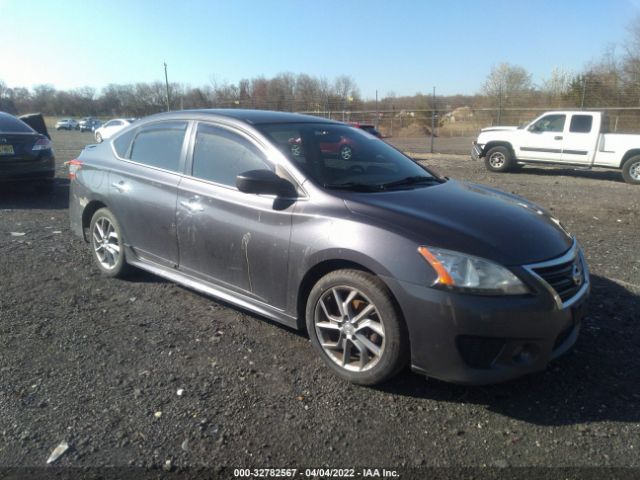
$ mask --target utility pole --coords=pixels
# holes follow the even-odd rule
[[[379,116],[378,101],[378,91],[376,88],[376,102],[375,100],[376,108],[376,113],[375,128],[378,129]]]
[[[170,98],[169,87],[167,69],[167,65],[165,61],[164,63],[164,72],[165,76],[166,92],[166,97],[167,111],[170,111]]]
[[[432,110],[431,138],[430,147],[430,153],[433,153],[434,149],[434,138],[435,131],[436,109],[436,103],[435,105],[436,97],[436,89],[434,85],[433,89]]]
[[[497,125],[500,125],[501,123],[502,102],[502,83],[500,83],[499,90],[498,106]]]

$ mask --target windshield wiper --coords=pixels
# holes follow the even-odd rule
[[[399,180],[379,185],[379,188],[384,190],[396,187],[409,186],[418,184],[435,183],[442,183],[442,180],[436,177],[426,176],[410,176]]]
[[[369,192],[374,191],[378,191],[381,189],[380,185],[374,185],[366,184],[355,182],[345,182],[347,183],[335,184],[324,184],[323,186],[328,189],[350,190],[357,191],[364,191]]]

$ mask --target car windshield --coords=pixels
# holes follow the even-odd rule
[[[368,134],[359,129],[347,126],[330,124],[294,123],[290,124],[267,124],[255,126],[265,135],[314,182],[326,188],[371,191],[402,188],[415,188],[441,181],[415,162],[383,141]]]

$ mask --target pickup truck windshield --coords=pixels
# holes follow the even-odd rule
[[[356,128],[331,124],[317,124],[293,123],[291,124],[268,124],[255,126],[265,135],[314,182],[327,188],[360,191],[374,191],[404,188],[420,188],[440,181],[418,164],[383,141]]]

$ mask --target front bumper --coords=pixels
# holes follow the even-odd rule
[[[474,142],[471,152],[471,158],[474,160],[479,160],[484,155],[483,148],[483,147],[478,144]]]
[[[531,295],[491,297],[462,294],[385,278],[401,306],[409,332],[411,347],[411,363],[413,369],[428,376],[455,383],[468,384],[488,384],[502,382],[545,369],[548,363],[570,349],[576,342],[582,320],[586,312],[586,304],[590,289],[588,273],[583,285],[573,298],[562,307],[542,284]]]

